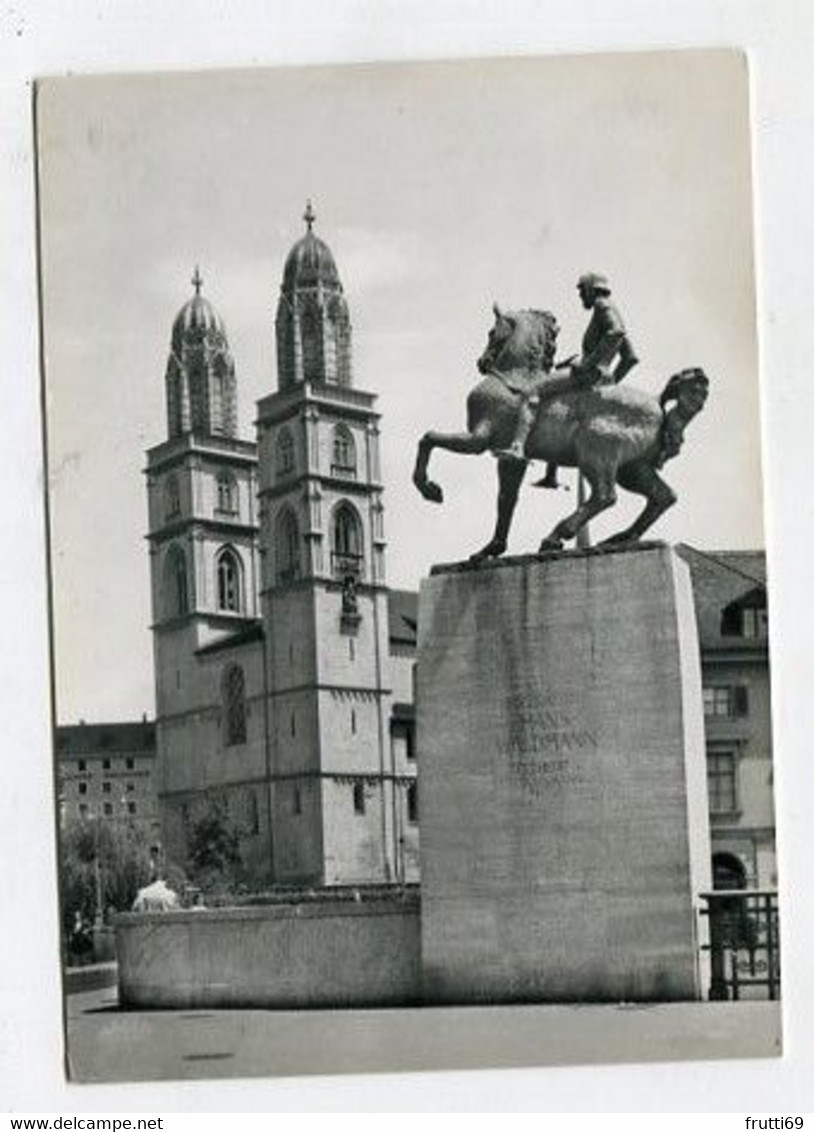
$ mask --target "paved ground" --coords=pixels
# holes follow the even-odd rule
[[[662,1061],[687,1059],[768,1057],[781,1053],[779,1004],[766,1002],[599,1006],[535,1006],[452,1009],[428,1008],[393,1011],[330,1011],[212,1010],[119,1012],[115,986],[68,996],[68,1052],[71,1078],[75,1081],[132,1081],[321,1074]]]

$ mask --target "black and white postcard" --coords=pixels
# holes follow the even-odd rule
[[[74,1082],[136,1081],[774,1057],[780,1053],[781,933],[769,654],[770,621],[764,526],[748,64],[734,49],[45,78],[35,96],[54,697],[54,790],[68,1077]]]

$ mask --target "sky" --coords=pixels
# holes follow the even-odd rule
[[[252,439],[255,401],[275,389],[274,316],[285,256],[304,230],[301,212],[310,197],[317,215],[315,230],[333,250],[353,322],[354,383],[380,396],[389,584],[414,589],[433,563],[463,559],[489,539],[494,521],[495,461],[435,454],[431,471],[447,494],[442,508],[424,501],[409,482],[418,438],[427,428],[460,429],[496,299],[504,308],[545,307],[558,316],[560,355],[577,352],[586,321],[574,285],[585,270],[606,272],[641,362],[626,381],[658,393],[676,370],[701,364],[711,379],[710,401],[688,430],[682,455],[664,470],[680,499],[652,535],[709,549],[763,546],[747,79],[744,57],[734,52],[674,52],[648,55],[389,65],[48,80],[38,95],[41,255],[57,711],[59,721],[123,719],[154,713],[143,452],[166,437],[164,377],[172,320],[192,291],[190,276],[199,263],[206,295],[223,316],[237,368],[240,434]],[[570,508],[574,495],[525,490],[518,507],[509,552],[528,553]],[[634,499],[591,525],[596,539],[621,527],[642,504]]]

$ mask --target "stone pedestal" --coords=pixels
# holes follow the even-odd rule
[[[426,1002],[689,1000],[699,998],[696,894],[710,886],[710,859],[699,651],[688,568],[669,547],[653,543],[618,552],[577,552],[544,559],[509,559],[475,569],[439,568],[421,586],[417,694],[422,874],[422,958]]]

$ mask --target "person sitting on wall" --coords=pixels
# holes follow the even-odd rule
[[[179,897],[166,883],[163,879],[158,878],[138,891],[132,907],[133,912],[149,913],[170,911],[179,908],[180,904]]]

